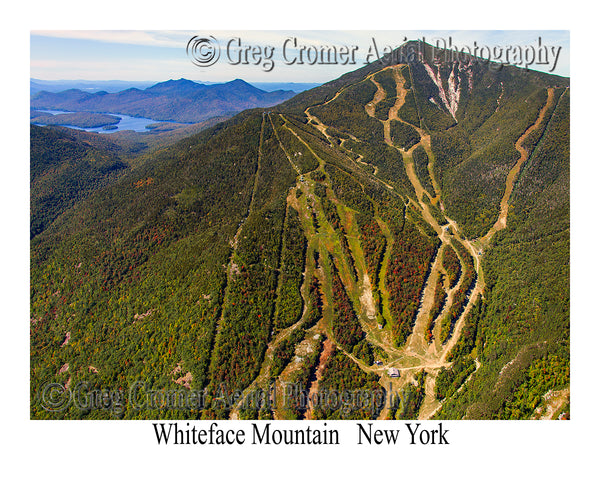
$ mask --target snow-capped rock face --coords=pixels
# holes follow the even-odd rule
[[[434,72],[431,66],[424,62],[425,71],[426,70],[429,76],[436,85],[438,89],[439,96],[443,104],[449,112],[451,111],[449,103],[443,85],[440,72],[439,71],[439,64],[437,67],[437,72]]]
[[[434,98],[430,96],[429,101],[435,105],[439,108],[441,109],[441,108]]]
[[[460,98],[461,88],[460,90],[461,80],[460,76],[455,76],[455,68],[456,64],[453,64],[452,70],[449,76],[448,83],[448,94],[450,106],[450,112],[456,121],[456,117],[455,115],[458,108]]]
[[[472,62],[471,62],[468,67],[466,71],[467,71],[468,83],[468,92],[471,93],[473,88],[473,71],[471,67],[472,66]]]
[[[504,89],[503,82],[500,82],[501,88],[501,92],[497,100],[497,106],[495,110],[496,113],[498,111],[500,107],[500,103],[502,98],[504,94]]]
[[[471,64],[466,65],[454,62],[447,81],[447,91],[444,87],[439,64],[435,64],[436,71],[431,66],[424,62],[423,64],[427,73],[438,89],[438,93],[442,103],[456,121],[456,114],[460,100],[461,92],[461,72],[466,72],[468,83],[468,91],[471,92],[473,85],[473,76]]]
[[[473,65],[473,61],[471,58],[468,63],[460,62],[458,64],[458,70],[461,74],[463,71],[466,75],[468,88],[468,93],[471,93],[473,88],[473,71],[472,67]]]

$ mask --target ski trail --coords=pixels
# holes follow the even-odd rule
[[[407,350],[422,352],[424,355],[428,350],[428,344],[426,340],[426,331],[429,318],[429,314],[433,305],[435,289],[437,284],[437,280],[440,273],[440,269],[442,260],[442,248],[440,247],[431,263],[428,276],[425,282],[424,288],[422,289],[420,301],[416,316],[415,324],[411,333],[407,340],[406,345]]]
[[[507,177],[505,191],[500,203],[500,210],[497,221],[481,240],[483,244],[487,246],[495,233],[506,228],[509,205],[508,203],[513,190],[516,179],[520,171],[522,166],[529,157],[529,152],[523,145],[532,132],[539,128],[547,111],[554,100],[554,88],[547,88],[548,95],[547,100],[540,112],[534,124],[529,127],[519,138],[515,144],[515,148],[519,152],[520,157],[510,171]]]
[[[268,113],[269,120],[271,124],[272,128],[280,146],[287,158],[289,162],[294,169],[297,173],[299,175],[301,175],[301,171],[299,167],[294,162],[291,157],[285,149],[280,139],[271,117]]]
[[[251,213],[254,203],[260,169],[262,154],[263,135],[264,129],[264,118],[263,116],[261,127],[257,160],[257,166],[255,174],[252,194],[246,215],[241,221],[231,243],[232,249],[226,271],[226,283],[220,315],[217,321],[214,338],[213,347],[213,352],[221,337],[225,313],[225,307],[229,295],[230,287],[233,277],[237,269],[237,266],[234,261],[238,245],[238,240],[244,225]],[[208,371],[212,372],[214,368],[215,355],[211,355],[211,360]]]

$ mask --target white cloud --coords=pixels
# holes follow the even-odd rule
[[[188,63],[193,67],[186,59],[176,60],[162,60],[154,63],[142,62],[137,63],[127,59],[119,59],[114,61],[42,60],[31,60],[31,77],[47,80],[124,80],[135,81],[139,80],[162,81],[171,78],[180,78],[185,75],[179,73],[188,69]]]
[[[110,31],[100,30],[39,30],[30,32],[33,35],[47,37],[62,38],[76,40],[90,40],[108,43],[112,43],[132,45],[141,45],[159,47],[181,47],[183,41],[184,45],[194,33],[182,31],[155,31],[133,30],[114,30]]]

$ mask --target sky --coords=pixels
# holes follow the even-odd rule
[[[479,50],[484,56],[510,52],[508,61],[514,63],[519,47],[525,62],[525,52],[532,63],[529,68],[549,73],[557,57],[552,73],[570,77],[570,31],[560,30],[467,31],[463,30],[334,31],[312,30],[287,31],[265,30],[158,31],[148,30],[32,30],[30,37],[30,77],[44,80],[101,80],[160,81],[183,78],[199,81],[221,82],[239,78],[253,82],[325,82],[357,68],[381,55],[385,47],[398,47],[407,40],[422,39],[433,45],[471,49],[487,47],[491,50]],[[220,53],[217,62],[209,66],[196,66],[186,51],[190,39],[210,38],[212,35]],[[315,47],[334,46],[338,52],[345,46],[354,54],[345,65],[309,64],[314,58]],[[551,63],[547,65],[540,64],[540,53],[547,51]]]

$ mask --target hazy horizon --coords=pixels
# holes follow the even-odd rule
[[[130,88],[146,89],[158,84],[172,81],[187,80],[198,84],[211,85],[215,85],[229,83],[237,80],[241,80],[259,89],[267,92],[281,90],[288,90],[298,93],[315,87],[321,85],[321,83],[313,82],[253,82],[240,78],[233,79],[222,81],[202,81],[184,78],[172,78],[165,80],[158,81],[148,80],[121,80],[117,79],[109,80],[62,79],[56,80],[49,80],[30,77],[31,96],[42,91],[60,92],[69,89],[78,89],[94,93],[101,91],[106,91],[109,93],[115,93]]]
[[[491,49],[512,47],[527,48],[536,56],[540,39],[544,47],[561,49],[553,72],[549,72],[550,66],[530,65],[529,69],[570,77],[570,33],[563,30],[530,31],[524,30],[502,31],[430,31],[249,31],[101,31],[53,30],[55,31],[31,31],[30,77],[50,81],[77,79],[84,81],[146,81],[159,82],[166,78],[185,78],[200,82],[221,82],[240,77],[248,82],[323,83],[363,66],[376,58],[375,53],[383,54],[386,47],[395,48],[409,40],[424,39],[427,43],[459,48],[487,47]],[[300,64],[303,49],[327,47],[356,47],[354,62],[345,64],[309,64],[307,60]],[[220,48],[220,57],[214,65],[197,67],[185,52],[189,42],[195,36],[209,37],[213,35]],[[257,49],[254,58],[251,52],[245,57],[245,47]],[[238,37],[240,47],[234,40],[228,57],[227,44]],[[269,48],[273,49],[271,59],[264,51]],[[289,39],[295,39],[295,46]],[[240,60],[239,64],[230,63]]]

